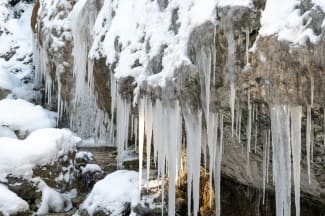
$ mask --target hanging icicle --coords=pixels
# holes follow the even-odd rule
[[[292,157],[294,184],[295,198],[296,216],[300,216],[300,176],[301,148],[301,117],[302,109],[299,105],[299,107],[292,107],[290,108],[291,128],[291,132],[290,130],[291,136]]]
[[[219,125],[220,133],[219,142],[216,143],[215,153],[216,157],[215,161],[216,161],[215,175],[214,177],[215,181],[216,201],[216,216],[220,216],[221,214],[221,201],[220,194],[221,188],[220,190],[221,180],[221,164],[222,160],[223,144],[223,127],[224,129],[223,120],[223,114],[220,115]]]
[[[129,117],[131,105],[125,100],[122,98],[120,94],[117,94],[116,101],[118,109],[116,111],[116,142],[118,155],[117,158],[117,166],[120,167],[122,166],[123,158],[123,154],[128,141],[129,118]]]
[[[249,165],[249,158],[251,143],[251,136],[252,120],[252,108],[250,98],[250,91],[248,91],[248,109],[247,126],[246,132],[247,142],[246,148],[247,152],[247,162]]]
[[[188,215],[191,215],[191,200],[193,195],[193,215],[197,215],[199,211],[199,200],[200,178],[200,164],[201,148],[202,126],[202,115],[201,111],[197,111],[197,113],[193,113],[189,110],[186,110],[184,116],[186,133],[187,137],[187,174],[188,206]]]
[[[310,174],[310,161],[311,141],[311,108],[308,104],[307,109],[307,115],[306,132],[306,142],[307,162],[308,180],[309,184],[311,183]]]
[[[271,110],[270,108],[271,116],[272,144],[273,159],[273,173],[275,185],[276,197],[276,216],[290,216],[291,206],[291,160],[290,135],[290,115],[289,111],[287,107],[282,105],[271,105]]]

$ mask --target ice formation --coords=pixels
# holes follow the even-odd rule
[[[54,23],[59,25],[72,27],[71,35],[66,34],[67,38],[72,37],[74,62],[73,73],[75,79],[74,98],[73,105],[76,110],[79,106],[87,108],[71,117],[71,125],[80,132],[100,134],[109,134],[110,140],[118,149],[118,166],[122,166],[122,154],[128,146],[129,137],[133,137],[139,154],[139,172],[136,182],[141,190],[144,153],[146,149],[146,172],[149,180],[151,157],[158,168],[158,175],[163,181],[168,175],[168,215],[175,215],[175,186],[182,169],[182,117],[185,122],[187,162],[186,166],[188,181],[188,213],[197,215],[199,211],[199,196],[201,153],[203,148],[205,164],[209,156],[210,186],[214,184],[216,192],[216,214],[221,215],[220,198],[221,164],[223,148],[223,114],[211,112],[211,83],[215,83],[215,62],[216,52],[213,47],[199,49],[196,55],[196,65],[200,75],[202,111],[198,110],[193,111],[187,106],[180,108],[180,101],[161,98],[154,100],[150,97],[139,94],[144,83],[151,87],[166,87],[166,81],[174,77],[175,68],[193,64],[186,53],[189,38],[194,28],[209,20],[215,25],[215,6],[240,5],[249,7],[253,3],[249,0],[225,1],[204,0],[204,3],[192,0],[169,1],[165,8],[153,1],[139,0],[128,0],[124,1],[106,0],[99,14],[94,1],[78,0],[70,14],[68,23]],[[263,194],[268,180],[271,147],[272,147],[273,175],[276,191],[277,216],[290,215],[291,159],[292,154],[296,209],[299,214],[301,142],[301,107],[288,107],[284,105],[271,105],[271,130],[266,132],[263,150]],[[268,0],[263,13],[261,35],[278,34],[279,39],[302,43],[308,36],[313,43],[318,39],[313,33],[301,25],[303,20],[295,7],[298,1],[288,0],[275,19],[273,15],[282,1],[276,0]],[[229,104],[231,112],[231,134],[241,142],[242,111],[239,100],[236,105],[236,89],[235,80],[236,76],[235,59],[236,46],[233,31],[230,26],[225,32],[228,47],[226,71],[229,83]],[[60,79],[63,72],[62,68],[57,68],[55,74],[58,86],[54,87],[54,83],[49,74],[49,52],[39,44],[35,44],[36,74],[39,80],[44,80],[49,104],[52,100],[52,92],[57,89],[59,119],[69,105],[61,95],[61,87]],[[93,83],[93,63],[98,57],[107,59],[107,66],[115,66],[110,78],[111,102],[111,115],[109,116],[97,107]],[[258,107],[252,106],[250,93],[248,90],[248,111],[246,132],[247,162],[251,150],[252,126],[255,126],[254,137],[254,149],[256,153],[258,135],[262,134],[257,124]],[[138,113],[131,113],[131,101],[123,96],[119,91],[119,78],[133,76],[137,87],[134,92],[133,104],[137,104]],[[308,173],[310,177],[311,125],[310,107],[307,113],[307,143]],[[152,74],[149,62],[157,55],[162,55],[162,70]],[[178,13],[179,30],[170,30],[170,18],[176,8]],[[246,41],[246,64],[249,65],[249,40],[250,29],[245,29]],[[90,108],[95,110],[88,119],[95,121],[95,128],[79,119],[85,119]],[[293,20],[298,33],[304,35],[304,39],[294,33],[286,28],[292,24]],[[42,7],[52,7],[52,4],[42,0]],[[311,105],[313,100],[313,83],[311,83]],[[99,189],[94,188],[94,194],[100,193]],[[162,51],[162,43],[167,45]],[[164,197],[164,184],[161,192]],[[139,63],[137,67],[133,67],[135,62]]]
[[[310,171],[311,153],[311,120],[311,108],[308,104],[307,109],[307,114],[306,131],[306,144],[307,160],[307,164],[308,180],[310,184],[311,182],[310,175]]]
[[[247,143],[246,147],[247,152],[247,156],[248,166],[249,164],[249,157],[251,145],[251,139],[252,123],[252,107],[250,97],[251,97],[250,95],[250,91],[248,91],[248,109],[247,126],[246,131]]]
[[[290,133],[290,114],[287,106],[281,105],[273,105],[270,107],[271,117],[272,143],[273,161],[273,172],[275,184],[276,198],[276,216],[287,216],[291,215],[290,211],[291,211],[291,161]]]
[[[199,211],[199,199],[200,177],[200,166],[201,150],[201,146],[197,143],[201,143],[202,133],[202,124],[201,126],[202,118],[202,114],[199,110],[196,115],[189,110],[186,110],[184,116],[185,122],[185,126],[187,138],[187,177],[188,199],[188,215],[191,215],[192,210],[191,205],[191,201],[193,196],[193,215],[197,215]]]
[[[302,109],[299,105],[299,107],[292,107],[290,108],[291,130],[290,129],[291,136],[292,158],[293,171],[294,183],[295,201],[296,211],[296,216],[300,216],[300,173],[301,151],[301,119]]]
[[[157,100],[154,105],[152,109],[153,123],[153,135],[154,151],[157,158],[156,160],[158,164],[158,176],[164,179],[166,175],[165,170],[167,170],[168,177],[169,181],[168,194],[169,199],[168,206],[168,215],[175,215],[175,189],[177,176],[179,172],[177,169],[180,169],[181,146],[182,130],[182,120],[180,111],[180,107],[178,102],[164,102]],[[162,191],[164,194],[164,184]],[[200,150],[200,145],[197,145]]]
[[[293,166],[293,177],[295,197],[296,215],[300,215],[300,172],[301,150],[301,119],[302,107],[298,106],[272,105],[271,108],[271,123],[272,141],[273,163],[273,171],[276,194],[276,216],[286,216],[290,215],[291,205],[291,171]],[[292,154],[292,160],[290,159]]]

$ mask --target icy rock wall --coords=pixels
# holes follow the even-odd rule
[[[282,173],[290,171],[292,166],[295,191],[296,214],[299,215],[300,185],[303,192],[325,204],[321,197],[325,183],[323,168],[324,156],[325,128],[322,108],[325,107],[324,82],[324,13],[323,4],[316,1],[288,1],[278,22],[268,25],[278,4],[277,0],[259,1],[199,1],[119,1],[64,1],[41,1],[37,28],[35,52],[36,69],[39,79],[45,83],[48,101],[55,102],[50,98],[56,98],[58,110],[64,121],[64,112],[70,116],[70,126],[86,137],[92,135],[101,138],[118,147],[118,164],[122,165],[122,156],[130,141],[135,142],[139,153],[139,171],[143,172],[143,160],[150,164],[151,157],[147,152],[152,152],[161,179],[169,175],[168,214],[174,216],[175,188],[171,187],[184,170],[188,174],[188,193],[193,195],[193,204],[191,208],[191,196],[188,197],[188,212],[199,213],[198,199],[200,180],[197,175],[202,164],[209,170],[216,190],[216,212],[218,216],[222,211],[219,197],[221,173],[242,183],[270,191],[275,183],[277,215],[290,215],[290,176]],[[181,160],[182,145],[186,144],[187,161],[184,169]],[[278,116],[284,117],[286,124],[282,125]],[[285,127],[283,131],[278,131],[278,125]],[[303,166],[298,165],[301,158]],[[277,158],[278,163],[272,163]]]

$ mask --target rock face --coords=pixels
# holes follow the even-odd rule
[[[164,73],[169,64],[168,55],[174,51],[175,44],[167,40],[166,44],[154,44],[149,36],[140,34],[136,45],[131,41],[125,41],[126,35],[112,34],[110,28],[119,15],[118,9],[108,3],[110,1],[53,1],[41,1],[39,15],[37,19],[38,27],[35,37],[37,48],[35,57],[37,73],[45,80],[49,104],[60,113],[62,125],[69,125],[78,133],[87,137],[92,136],[102,139],[112,140],[112,145],[120,142],[118,117],[125,104],[135,104],[129,113],[125,113],[129,132],[124,135],[125,142],[137,140],[132,134],[137,134],[139,117],[137,102],[144,97],[153,103],[163,100],[163,104],[178,101],[183,113],[189,108],[192,113],[203,112],[203,131],[207,131],[208,113],[221,113],[224,117],[224,147],[222,160],[221,201],[223,215],[274,215],[275,207],[272,169],[270,164],[268,183],[266,187],[267,200],[265,206],[262,205],[263,171],[263,155],[265,139],[271,128],[271,119],[270,114],[272,105],[301,106],[303,110],[302,115],[301,215],[313,215],[324,214],[325,162],[324,134],[325,82],[325,32],[324,23],[325,13],[322,8],[306,0],[297,6],[303,16],[304,28],[312,31],[317,37],[316,42],[307,37],[302,43],[279,39],[278,34],[268,35],[260,34],[262,11],[265,7],[265,1],[253,1],[251,5],[219,5],[214,12],[214,20],[208,20],[193,27],[185,36],[186,60],[180,62],[176,61],[171,73],[166,76]],[[170,10],[171,17],[169,31],[176,38],[184,31],[180,17],[184,9],[177,4],[172,11],[168,1],[158,1],[158,10],[163,12]],[[312,142],[311,185],[308,181],[306,141],[310,134],[306,133],[308,107],[311,107],[312,126],[311,131]],[[236,136],[232,136],[232,125],[235,125]],[[74,21],[76,17],[80,21],[76,27]],[[246,148],[252,149],[247,158]],[[158,80],[164,76],[163,86]],[[202,144],[203,153],[208,148]],[[140,55],[147,55],[145,62]],[[138,52],[138,59],[132,55]],[[55,4],[56,10],[50,9]]]

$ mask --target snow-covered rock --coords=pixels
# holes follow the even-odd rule
[[[125,211],[126,206],[134,207],[138,204],[140,196],[139,192],[138,183],[139,175],[138,177],[138,172],[132,171],[120,170],[108,175],[102,180],[95,184],[94,188],[88,196],[86,200],[80,205],[80,210],[86,210],[89,215],[94,215],[94,213],[98,211],[102,211],[108,213],[112,216],[116,216],[121,215],[123,211]]]
[[[7,216],[14,215],[18,213],[22,213],[27,211],[29,210],[29,206],[27,202],[23,200],[14,193],[7,188],[7,187],[1,184],[0,185],[0,214]]]
[[[0,138],[0,180],[5,181],[6,176],[10,174],[27,178],[31,178],[33,174],[33,167],[45,165],[57,160],[61,156],[75,150],[77,144],[81,139],[72,134],[72,132],[66,129],[41,129],[34,132],[24,140],[20,140],[9,138]]]
[[[6,126],[15,131],[18,131],[22,134],[29,133],[41,128],[51,128],[56,126],[56,113],[48,111],[40,106],[35,105],[31,103],[21,99],[4,99],[0,101],[0,125]]]

